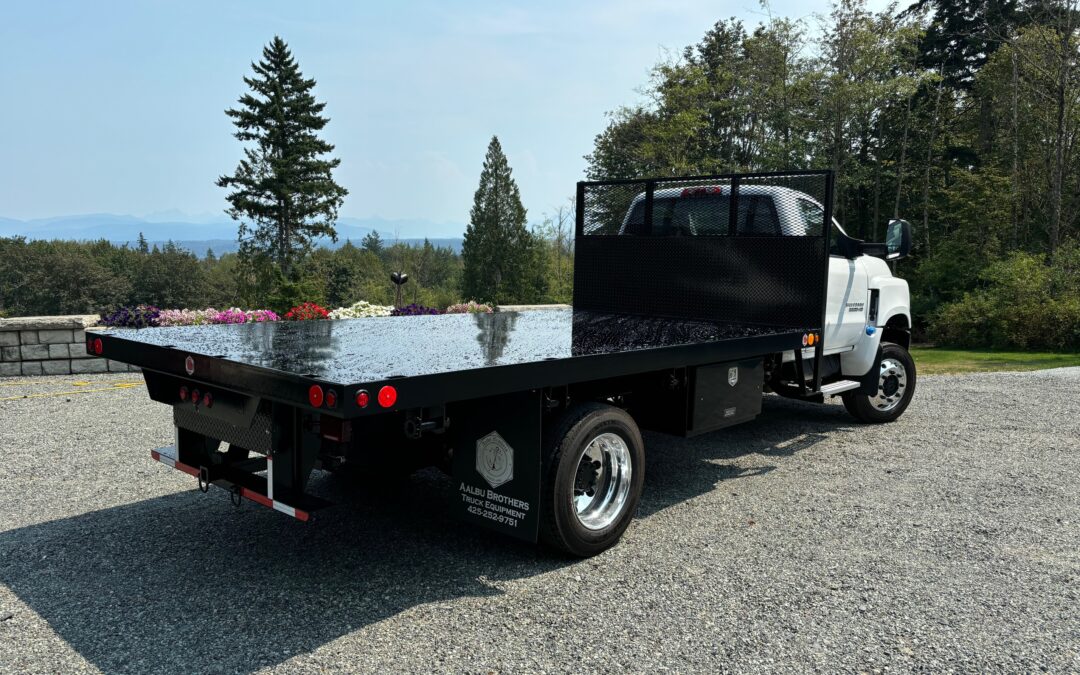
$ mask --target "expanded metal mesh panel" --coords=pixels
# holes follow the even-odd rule
[[[806,329],[821,328],[826,266],[830,176],[825,172],[790,174],[744,175],[588,183],[580,185],[574,295],[576,309],[772,325]]]
[[[178,427],[190,431],[262,454],[270,454],[271,418],[267,411],[260,409],[255,415],[249,428],[242,428],[204,414],[200,414],[183,406],[174,406],[174,424]]]
[[[641,314],[810,328],[821,327],[820,287],[822,283],[821,262],[824,246],[821,238],[778,238],[772,241],[759,238],[694,239],[687,237],[654,237],[645,242],[632,238],[582,238],[578,243],[573,306],[577,309],[618,313]]]

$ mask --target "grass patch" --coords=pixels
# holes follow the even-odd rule
[[[1080,366],[1080,354],[1036,352],[1014,352],[983,350],[963,350],[932,347],[912,347],[911,352],[920,374],[960,373],[1006,371],[1025,371],[1072,366]]]

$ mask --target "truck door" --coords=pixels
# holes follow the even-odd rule
[[[829,258],[829,277],[827,290],[826,319],[824,342],[824,350],[842,350],[857,344],[865,328],[869,296],[867,272],[861,258],[849,259],[839,254],[834,245]],[[835,235],[831,241],[837,241]]]

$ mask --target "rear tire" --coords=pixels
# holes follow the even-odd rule
[[[889,423],[899,418],[906,409],[914,395],[916,384],[916,370],[914,362],[907,350],[899,345],[891,343],[882,343],[882,360],[874,366],[879,370],[878,389],[875,395],[869,396],[857,390],[842,393],[842,400],[848,412],[861,421],[867,423]]]
[[[578,557],[587,557],[598,554],[617,543],[633,518],[641,493],[644,476],[644,446],[639,429],[629,414],[614,406],[598,403],[584,403],[572,407],[551,421],[544,431],[544,459],[541,492],[540,539],[547,545]]]

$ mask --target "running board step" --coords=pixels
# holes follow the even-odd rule
[[[826,384],[823,384],[820,388],[820,393],[824,396],[834,396],[844,392],[859,388],[861,385],[858,381],[848,380],[842,380]]]
[[[300,500],[302,508],[274,499],[267,494],[269,485],[264,477],[243,471],[222,467],[214,467],[214,476],[206,476],[200,468],[184,464],[176,459],[176,451],[174,446],[167,446],[151,451],[151,456],[154,460],[188,474],[198,479],[200,490],[207,491],[210,485],[215,485],[229,492],[234,505],[238,506],[242,498],[275,510],[305,522],[311,520],[311,511],[331,505],[333,503],[307,495],[301,496]],[[258,460],[269,470],[271,461],[269,457],[264,460]],[[206,469],[208,475],[212,470]]]

